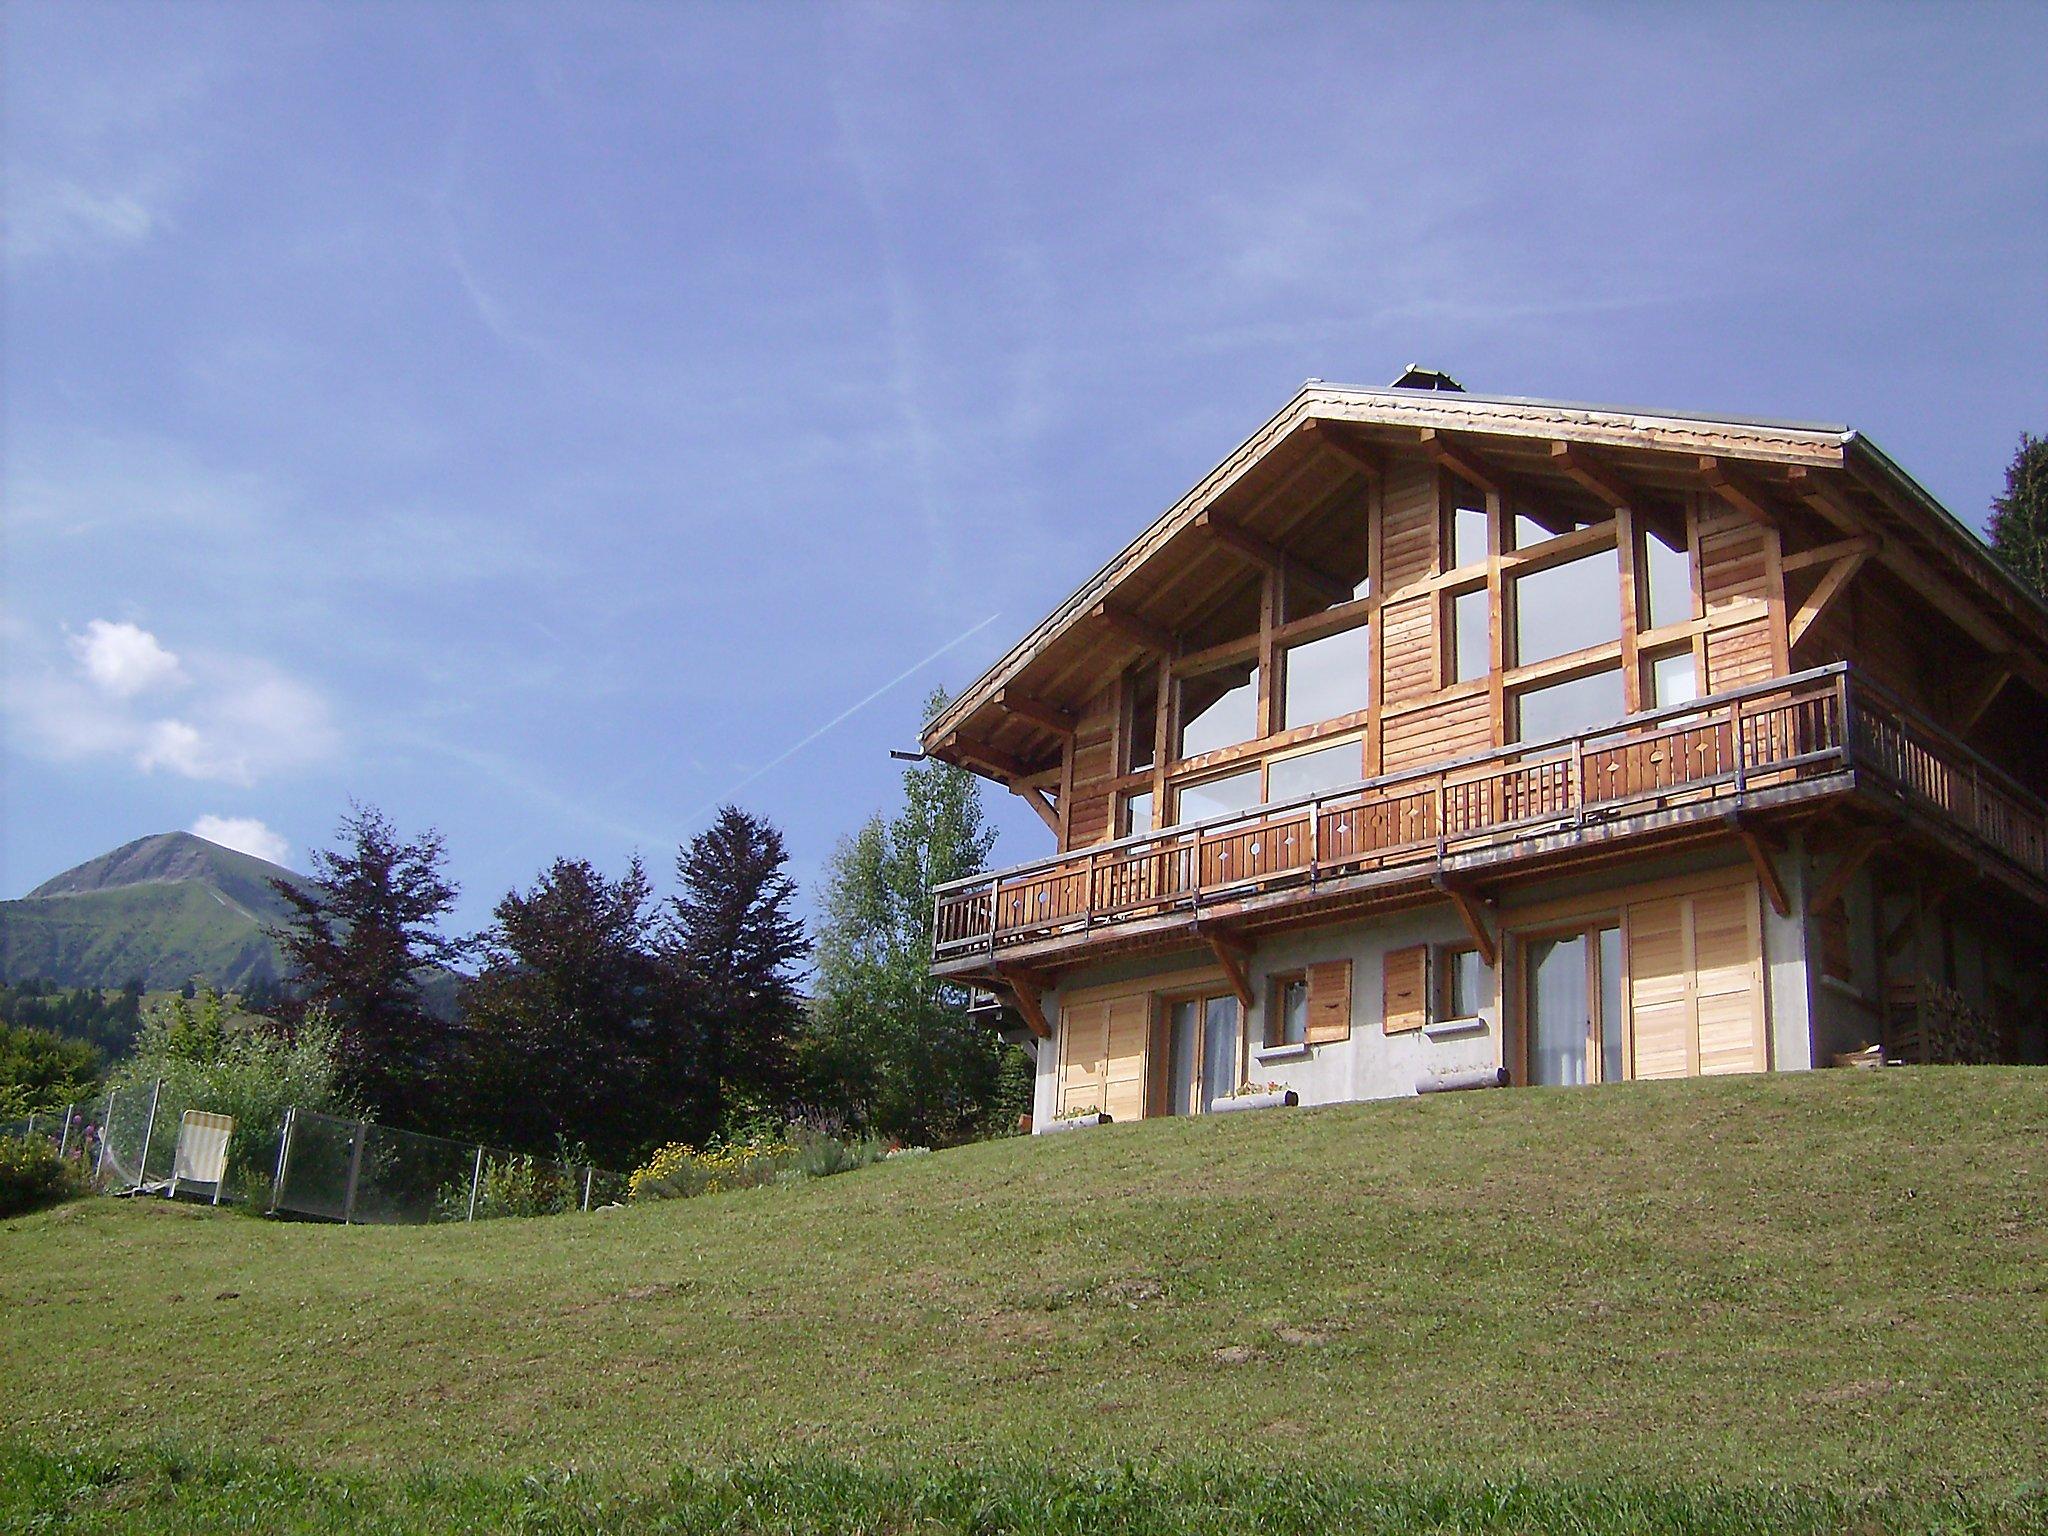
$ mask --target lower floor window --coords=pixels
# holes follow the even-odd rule
[[[1309,1003],[1307,978],[1303,973],[1274,977],[1272,985],[1273,993],[1268,1005],[1264,1041],[1267,1047],[1298,1046],[1306,1043]]]

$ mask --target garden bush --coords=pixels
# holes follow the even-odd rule
[[[877,1163],[891,1154],[891,1143],[879,1136],[844,1136],[798,1123],[777,1132],[754,1131],[700,1150],[681,1143],[664,1146],[629,1177],[628,1190],[631,1199],[672,1199],[827,1176]]]
[[[0,1217],[19,1215],[70,1196],[76,1188],[72,1174],[49,1141],[41,1136],[0,1136]]]

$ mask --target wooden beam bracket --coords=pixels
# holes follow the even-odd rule
[[[1044,729],[1065,737],[1071,737],[1076,730],[1077,718],[1072,712],[1005,686],[996,693],[995,701],[998,707]]]
[[[1114,633],[1141,649],[1170,659],[1178,649],[1177,637],[1169,630],[1105,600],[1097,604],[1091,614]]]
[[[1637,494],[1623,484],[1610,466],[1582,445],[1564,441],[1554,441],[1550,449],[1553,463],[1576,483],[1614,512],[1637,508],[1640,504]]]
[[[1844,556],[1828,567],[1814,590],[1801,604],[1791,619],[1788,630],[1788,643],[1795,647],[1821,618],[1871,556],[1869,550],[1858,550]]]
[[[1701,480],[1725,502],[1757,525],[1768,528],[1775,524],[1771,511],[1751,488],[1718,457],[1702,454],[1696,462]]]
[[[1011,992],[1017,1003],[1019,1013],[1032,1033],[1040,1040],[1050,1040],[1052,1033],[1043,1005],[1043,980],[1034,973],[1018,968],[1001,968],[996,973],[1002,982]]]
[[[1255,1005],[1249,972],[1251,951],[1226,930],[1203,925],[1197,931],[1210,948],[1247,1015]]]
[[[1498,944],[1484,917],[1484,903],[1468,888],[1454,883],[1439,874],[1432,878],[1432,883],[1453,905],[1486,966],[1491,969],[1498,964]]]
[[[1453,442],[1437,429],[1426,428],[1421,431],[1420,442],[1423,449],[1440,467],[1449,469],[1483,491],[1497,495],[1505,495],[1501,476],[1489,468],[1462,443]]]
[[[1771,852],[1755,828],[1747,823],[1738,815],[1731,814],[1727,819],[1749,856],[1773,910],[1781,917],[1791,916],[1791,903]]]

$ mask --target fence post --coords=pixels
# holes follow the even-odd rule
[[[477,1204],[485,1150],[482,1144],[478,1144],[476,1149],[471,1189],[469,1198],[467,1220],[473,1223]]]
[[[32,1111],[28,1114],[25,1136],[33,1138],[35,1130],[36,1118],[36,1113]]]
[[[285,1183],[296,1113],[296,1106],[289,1106],[281,1124],[279,1148],[275,1166],[272,1193],[269,1210],[273,1215],[279,1208],[279,1198]]]
[[[101,1125],[100,1143],[95,1164],[94,1175],[95,1183],[104,1177],[108,1144],[112,1125],[113,1111],[116,1097],[115,1091],[110,1089],[107,1098],[106,1112]]]
[[[582,1202],[582,1210],[587,1213],[590,1209],[594,1176],[594,1165],[586,1165],[586,1169]]]
[[[358,1122],[350,1164],[344,1204],[344,1224],[351,1224],[356,1200],[361,1163],[368,1130],[369,1122],[364,1120]]]
[[[138,1192],[147,1182],[147,1161],[153,1138],[153,1133],[163,1079],[159,1078],[154,1083],[146,1122],[145,1137],[138,1165],[136,1188]]]
[[[60,1160],[67,1156],[73,1113],[75,1106],[67,1105],[63,1111],[64,1118],[60,1138],[59,1152]]]

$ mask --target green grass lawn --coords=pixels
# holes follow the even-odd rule
[[[1500,1524],[1501,1498],[1582,1500],[1583,1529],[1840,1529],[1850,1508],[1868,1529],[2048,1526],[2048,1073],[2018,1069],[1926,1069],[1465,1095],[1120,1127],[900,1160],[804,1186],[539,1220],[403,1230],[290,1225],[164,1203],[80,1202],[0,1227],[0,1432],[19,1448],[0,1468],[0,1513],[128,1510],[136,1530],[179,1530],[162,1490],[293,1489],[413,1528],[433,1500],[533,1501],[545,1529],[717,1528],[718,1501],[774,1461],[793,1501],[837,1486],[858,1530],[980,1529],[945,1502],[968,1477],[991,1507],[1035,1507],[1122,1465],[1235,1513],[1322,1489],[1330,1522],[1370,1530],[1373,1500],[1446,1498],[1437,1529],[1542,1529],[1563,1519]],[[1638,1492],[1685,1519],[1632,1524]],[[527,1481],[572,1467],[594,1483]],[[1414,1506],[1384,1529],[1430,1528]]]

